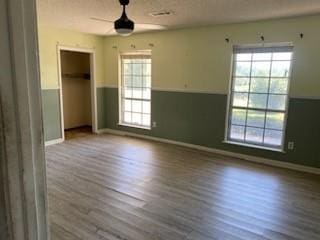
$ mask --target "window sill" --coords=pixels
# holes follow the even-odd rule
[[[134,125],[123,123],[118,123],[118,126],[120,126],[134,128],[146,130],[151,130],[151,127],[140,126],[138,125]]]
[[[242,143],[234,141],[226,140],[224,141],[223,142],[223,143],[228,144],[240,146],[245,147],[258,149],[270,151],[282,153],[287,153],[282,149],[272,148],[270,147],[260,146],[252,144]]]

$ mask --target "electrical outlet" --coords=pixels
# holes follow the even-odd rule
[[[294,142],[288,142],[288,148],[289,150],[293,150],[294,148]]]
[[[152,127],[155,128],[157,127],[157,122],[153,121],[155,122],[152,122]]]

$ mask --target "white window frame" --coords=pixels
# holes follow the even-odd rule
[[[118,58],[118,70],[119,68],[118,76],[119,74],[118,81],[118,95],[119,109],[118,107],[119,113],[119,121],[118,125],[127,127],[136,128],[140,129],[151,130],[151,125],[152,111],[151,107],[152,99],[152,54],[151,50],[138,50],[136,51],[124,52],[120,52]],[[123,107],[124,101],[123,102],[124,96],[124,84],[122,58],[127,56],[131,56],[136,57],[142,56],[146,57],[146,56],[151,59],[151,77],[150,94],[150,98],[149,100],[141,98],[142,99],[135,99],[137,100],[150,102],[150,122],[148,126],[144,125],[130,123],[126,123],[124,120],[124,115],[123,117],[124,109],[124,105]]]
[[[269,150],[279,152],[285,152],[285,147],[286,131],[288,114],[289,102],[290,98],[289,94],[294,60],[294,48],[292,43],[270,43],[272,44],[254,45],[237,45],[233,47],[231,68],[229,86],[225,127],[225,138],[223,142],[225,143],[266,150]],[[241,52],[242,53],[249,52],[247,53],[266,52],[280,52],[281,48],[287,51],[290,49],[292,53],[290,68],[289,70],[287,92],[282,95],[286,95],[286,101],[285,110],[278,111],[284,113],[283,133],[280,146],[276,146],[251,142],[249,142],[244,139],[243,141],[239,140],[235,140],[230,138],[231,125],[231,119],[233,106],[232,105],[233,97],[234,89],[233,91],[234,83],[236,60],[236,54]],[[259,109],[259,111],[265,111],[265,113],[272,112],[277,112],[272,110],[268,111],[268,109]],[[246,110],[251,110],[251,108],[247,107]],[[250,84],[251,82],[251,72],[250,74]],[[269,89],[267,94],[270,94]],[[268,78],[271,78],[270,74]],[[264,125],[264,131],[266,128]],[[273,62],[271,59],[271,64]],[[270,89],[270,82],[269,87]]]

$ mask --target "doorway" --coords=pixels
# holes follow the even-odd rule
[[[58,50],[60,85],[60,90],[61,128],[63,140],[72,138],[90,132],[96,132],[96,105],[94,71],[94,52],[86,49],[70,48],[58,46]]]

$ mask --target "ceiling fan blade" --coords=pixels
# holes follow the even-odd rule
[[[93,17],[92,17],[89,19],[96,21],[105,22],[112,23],[115,21],[112,21],[105,19]]]
[[[137,27],[145,29],[163,29],[167,28],[167,26],[158,24],[141,23],[138,23],[134,25],[138,26]],[[95,21],[99,21],[104,22],[114,23],[114,21],[109,20],[101,18],[91,17],[90,19]]]
[[[134,25],[139,29],[152,30],[162,30],[167,29],[167,26],[158,24],[150,24],[138,23]]]
[[[115,35],[116,33],[115,29],[113,28],[109,29],[105,34],[106,35]]]

